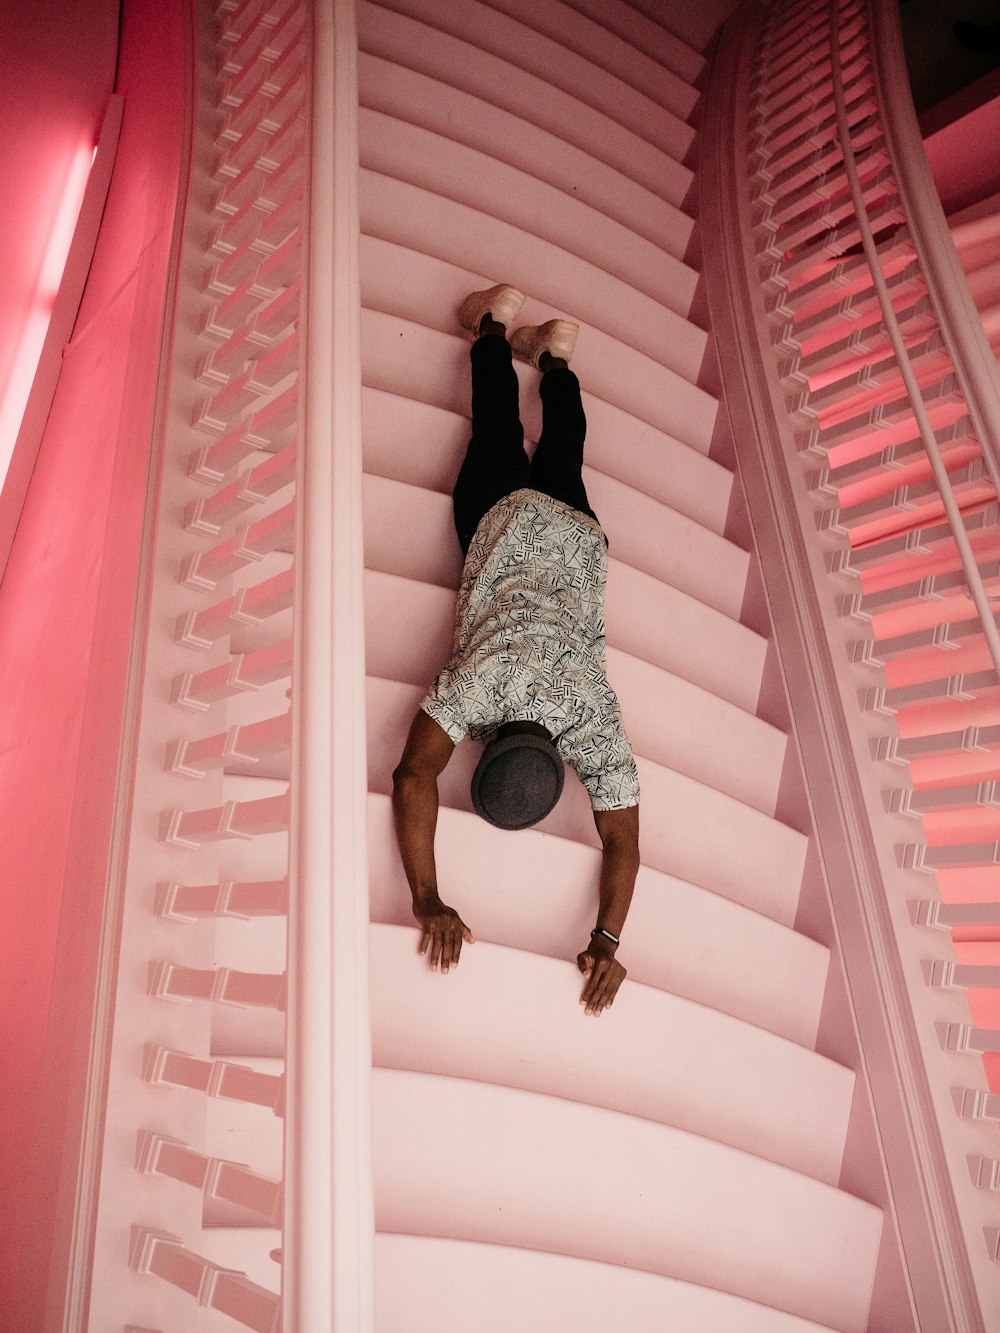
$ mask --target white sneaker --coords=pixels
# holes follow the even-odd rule
[[[522,326],[512,333],[510,340],[513,353],[537,367],[542,353],[547,352],[554,357],[569,361],[574,350],[579,328],[579,324],[559,319],[554,319],[537,326]]]
[[[522,292],[512,286],[505,284],[499,284],[483,291],[473,292],[464,299],[459,310],[459,321],[464,327],[478,337],[480,323],[487,312],[495,320],[508,327],[519,311],[526,298]]]

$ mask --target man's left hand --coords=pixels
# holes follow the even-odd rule
[[[579,954],[577,959],[578,965],[586,980],[580,1003],[586,1006],[585,1014],[599,1016],[605,1008],[611,1005],[627,973],[623,965],[614,957],[615,947],[598,937],[592,939],[587,949]]]

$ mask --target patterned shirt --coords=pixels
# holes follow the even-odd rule
[[[638,774],[616,696],[606,677],[604,609],[608,557],[603,533],[597,521],[561,502],[533,489],[521,489],[500,500],[480,521],[466,557],[458,599],[452,656],[420,706],[456,743],[467,735],[483,740],[509,721],[533,721],[544,726],[587,790],[594,810],[625,809],[639,802]]]

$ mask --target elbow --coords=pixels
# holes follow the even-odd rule
[[[392,772],[393,794],[393,800],[402,800],[412,793],[427,785],[429,775],[424,771],[407,762],[404,757]]]

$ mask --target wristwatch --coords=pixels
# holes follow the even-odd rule
[[[617,946],[620,944],[620,938],[609,931],[602,927],[598,926],[591,931],[591,940],[596,936],[600,936],[610,941]]]

